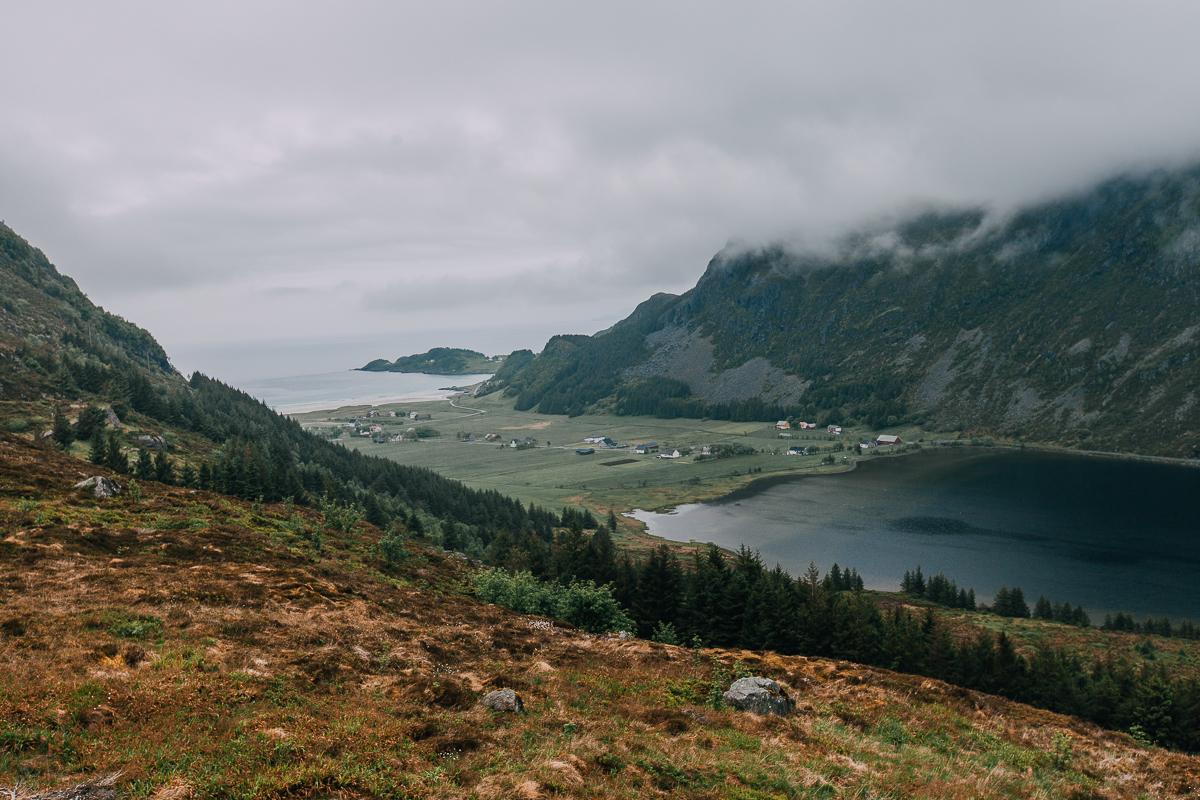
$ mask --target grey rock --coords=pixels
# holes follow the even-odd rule
[[[112,408],[105,408],[105,417],[106,425],[112,428],[118,428],[122,427],[122,422]]]
[[[779,684],[773,680],[758,676],[754,676],[735,680],[723,695],[724,700],[735,709],[761,714],[771,714],[786,715],[793,709],[794,703]]]
[[[165,450],[169,447],[164,437],[160,435],[138,435],[135,440],[139,447],[158,450]]]
[[[95,497],[103,499],[113,497],[119,494],[122,490],[120,484],[113,480],[104,476],[93,476],[74,484],[73,488],[78,489],[91,489]]]
[[[116,800],[117,796],[116,784],[120,773],[107,776],[69,787],[30,794],[23,794],[18,789],[11,792],[12,796],[21,800]],[[9,791],[0,789],[0,797],[8,797]]]
[[[483,706],[493,711],[515,713],[523,713],[524,709],[523,703],[519,695],[512,688],[504,688],[487,693],[480,702]]]

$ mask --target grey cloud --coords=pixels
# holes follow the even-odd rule
[[[342,341],[448,335],[431,304],[466,315],[454,322],[481,339],[536,347],[561,324],[607,326],[652,291],[687,289],[715,251],[731,240],[824,243],[859,224],[927,205],[980,204],[998,212],[1126,169],[1200,157],[1200,53],[1192,42],[1200,7],[1184,2],[1157,3],[1153,12],[1116,3],[1001,4],[890,3],[826,4],[611,3],[585,8],[550,1],[523,3],[210,3],[189,8],[146,2],[8,9],[5,21],[21,32],[0,51],[0,213],[107,306],[152,328],[169,349],[215,358],[231,342],[313,337]],[[455,281],[447,294],[430,275]]]

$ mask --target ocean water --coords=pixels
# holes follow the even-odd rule
[[[367,372],[347,370],[320,374],[242,381],[237,386],[281,413],[290,414],[329,409],[352,405],[376,405],[395,402],[435,400],[444,398],[454,393],[446,387],[473,385],[489,378],[486,374],[452,375],[430,375],[414,373]]]
[[[797,575],[812,561],[824,570],[836,563],[857,568],[870,588],[896,589],[904,572],[920,564],[926,576],[940,571],[988,600],[1000,586],[1021,586],[1031,606],[1041,593],[1053,601],[1083,605],[1098,623],[1108,611],[1200,620],[1200,468],[1063,454],[965,448],[866,461],[849,473],[805,477],[713,503],[681,506],[672,513],[635,512],[652,533],[672,539],[711,542],[734,549],[744,544]]]

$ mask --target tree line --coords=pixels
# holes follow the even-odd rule
[[[1160,744],[1192,751],[1200,749],[1200,681],[1173,677],[1160,665],[1136,665],[1116,656],[1090,661],[1058,648],[1040,644],[1031,655],[1019,654],[1007,634],[983,631],[968,639],[955,638],[931,608],[920,614],[900,608],[885,611],[865,592],[858,572],[836,566],[823,575],[814,565],[797,578],[777,566],[769,569],[757,554],[743,548],[730,559],[713,545],[681,560],[664,544],[639,561],[613,547],[609,528],[603,526],[590,536],[571,530],[559,532],[548,549],[534,558],[516,548],[490,554],[501,567],[567,586],[583,581],[608,590],[638,635],[669,643],[741,648],[837,658],[927,676],[1090,720],[1107,727],[1128,731]],[[958,601],[963,593],[948,580],[932,580],[935,594]]]

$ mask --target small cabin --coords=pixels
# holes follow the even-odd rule
[[[782,431],[790,430],[791,426],[787,420],[781,420],[775,423],[775,429]]]
[[[575,451],[576,455],[585,456],[594,454],[595,452],[594,448],[587,447],[585,448],[577,448]]]
[[[897,445],[902,443],[901,437],[897,435],[883,434],[876,437],[875,442],[878,446],[884,446]]]

